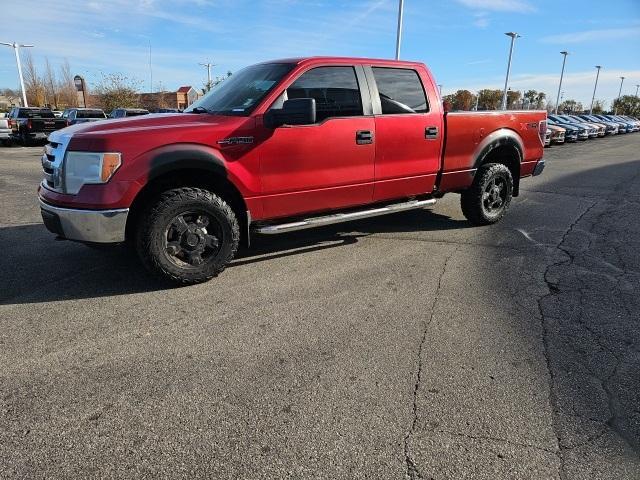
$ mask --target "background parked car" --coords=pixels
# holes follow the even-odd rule
[[[112,111],[109,118],[122,118],[135,116],[146,115],[150,113],[148,110],[144,109],[120,108],[117,108]]]
[[[548,124],[548,127],[551,131],[551,143],[556,144],[565,144],[565,135],[566,131],[564,128],[554,125]]]
[[[579,115],[579,117],[587,121],[601,124],[605,126],[605,135],[610,135],[617,134],[619,128],[618,124],[608,121],[597,118],[594,115],[584,114]]]
[[[565,128],[569,126],[570,127],[578,128],[578,140],[588,140],[591,129],[585,124],[566,119],[560,116],[556,115],[548,115],[548,119],[552,120],[556,124]]]
[[[626,123],[622,122],[623,121],[616,120],[609,116],[599,114],[597,115],[592,115],[596,118],[602,121],[609,122],[616,125],[618,128],[618,134],[628,133],[627,132],[627,128]]]
[[[12,130],[12,139],[16,139],[23,145],[29,145],[35,140],[46,140],[49,133],[67,126],[65,120],[61,118],[56,118],[51,110],[47,108],[29,107],[14,107],[9,114],[9,126]]]
[[[5,145],[10,143],[11,133],[11,129],[9,126],[8,120],[4,114],[0,114],[1,115],[0,120],[0,144]]]
[[[563,128],[565,131],[565,138],[564,136],[566,142],[570,142],[572,143],[578,141],[578,135],[580,128],[575,126],[569,125],[568,124],[560,125],[552,120],[553,119],[548,118],[547,120],[548,126],[554,126]]]
[[[74,125],[79,123],[83,123],[96,121],[108,118],[102,109],[78,108],[71,108],[65,110],[62,116],[67,122],[67,125]]]
[[[181,110],[177,109],[169,108],[159,108],[154,110],[150,113],[181,113]]]
[[[61,118],[63,113],[62,111],[54,110],[52,110],[53,113],[56,118]]]
[[[606,134],[606,129],[603,123],[588,121],[576,115],[573,114],[568,116],[573,119],[577,122],[581,122],[593,126],[596,130],[596,137],[604,137]]]

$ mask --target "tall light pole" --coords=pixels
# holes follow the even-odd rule
[[[565,68],[566,58],[569,53],[570,52],[565,51],[561,51],[563,52],[559,52],[563,55],[563,61],[561,73],[560,80],[556,102],[555,112],[556,116],[558,113],[559,99],[562,85],[564,70]]]
[[[617,97],[617,100],[619,100],[621,96],[622,89],[624,80],[626,77],[622,76],[618,78],[622,79],[621,80],[620,86],[619,93]],[[614,113],[615,114],[617,115],[617,106]]]
[[[442,84],[438,84],[437,86],[438,86],[440,96],[442,96]]]
[[[508,32],[504,34],[511,37],[511,42],[509,54],[508,64],[502,101],[502,110],[506,110],[507,106],[507,91],[510,72],[515,39],[521,37],[518,33],[514,32]]]
[[[12,47],[14,50],[19,77],[22,92],[23,104],[24,107],[28,107],[24,82],[22,71],[20,58],[19,53],[19,47],[27,48],[32,47],[35,45],[23,44],[19,44],[15,42],[12,43],[0,42],[1,45]]]
[[[399,0],[398,13],[397,33],[395,59],[398,60],[400,59],[400,52],[402,36],[403,16],[403,12],[404,0]]]
[[[594,88],[591,104],[590,109],[590,113],[588,114],[592,115],[593,113],[593,106],[595,98],[598,81],[600,69],[602,68],[599,64],[594,67],[597,69],[597,73]]]
[[[638,91],[640,87],[640,84],[636,84],[635,87],[636,85],[636,92],[635,96],[638,97]]]
[[[216,66],[210,62],[206,63],[200,63],[198,64],[207,68],[207,77],[208,79],[207,84],[207,88],[210,89],[211,89],[211,67]]]

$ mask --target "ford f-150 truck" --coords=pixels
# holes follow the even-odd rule
[[[50,133],[56,130],[66,127],[66,121],[60,118],[56,118],[51,110],[47,108],[29,107],[14,107],[9,114],[9,126],[12,130],[12,137],[24,145],[29,145],[35,140],[45,140]]]
[[[44,178],[38,190],[45,227],[60,237],[92,244],[127,243],[134,245],[144,265],[152,271],[183,285],[205,281],[219,274],[234,256],[241,241],[248,245],[251,234],[275,234],[429,206],[448,192],[460,193],[462,212],[471,223],[484,226],[500,220],[519,191],[520,179],[542,173],[546,112],[536,111],[513,111],[446,113],[433,77],[423,63],[353,58],[318,57],[272,61],[247,67],[225,80],[182,114],[155,115],[72,126],[51,134],[42,159]]]

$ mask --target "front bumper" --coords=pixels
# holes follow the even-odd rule
[[[118,243],[125,241],[125,230],[129,209],[99,210],[85,210],[57,207],[46,203],[40,199],[40,205],[43,222],[48,230],[66,239],[91,243]]]

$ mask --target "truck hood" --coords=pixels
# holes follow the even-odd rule
[[[110,151],[121,152],[128,158],[134,158],[149,151],[171,144],[197,144],[215,148],[219,147],[218,141],[231,137],[253,135],[255,121],[254,117],[240,117],[189,113],[187,114],[155,114],[129,118],[77,124],[54,132],[49,135],[49,141],[63,144],[71,150],[82,151]]]
[[[117,135],[137,133],[151,133],[157,131],[161,133],[168,130],[183,129],[192,129],[201,127],[210,129],[215,126],[234,125],[245,122],[247,117],[234,117],[205,114],[153,114],[128,118],[107,120],[98,122],[88,122],[76,124],[63,129],[58,132],[66,136],[81,137],[101,137],[107,135]]]

